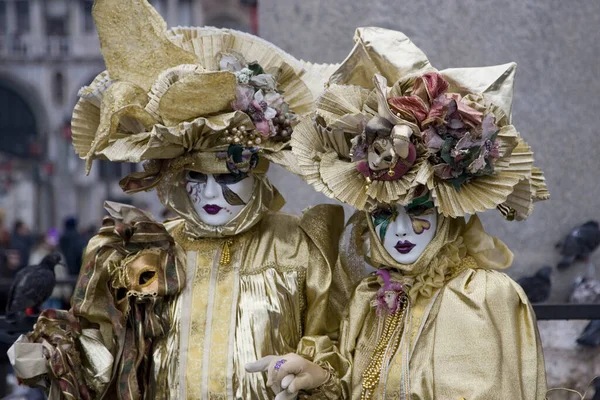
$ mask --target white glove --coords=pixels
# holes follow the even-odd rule
[[[310,390],[320,386],[326,382],[329,378],[329,372],[318,365],[301,357],[294,353],[290,353],[284,356],[267,356],[260,359],[255,362],[246,364],[246,372],[267,372],[268,379],[267,386],[271,387],[277,394],[276,400],[283,400],[294,399],[300,390]]]

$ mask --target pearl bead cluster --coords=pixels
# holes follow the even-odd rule
[[[258,131],[252,129],[248,129],[245,125],[238,126],[240,127],[225,130],[226,139],[227,143],[232,144],[238,145],[246,147],[252,147],[257,146],[261,144],[263,139],[261,135]]]
[[[403,320],[408,301],[405,296],[401,301],[401,309],[387,315],[384,324],[384,328],[380,338],[374,350],[369,364],[362,375],[362,385],[361,400],[367,400],[372,398],[375,389],[379,383],[381,374],[384,364],[386,352],[392,356],[395,354],[399,346],[401,336],[401,332],[396,332],[398,327]]]
[[[282,114],[278,114],[272,121],[273,124],[277,133],[275,137],[281,140],[288,140],[292,133],[292,122],[294,115],[288,112]]]

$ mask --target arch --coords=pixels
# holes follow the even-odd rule
[[[7,74],[0,72],[0,101],[3,111],[0,115],[0,130],[10,130],[9,134],[0,134],[0,149],[15,156],[22,157],[28,157],[31,143],[38,142],[48,134],[48,117],[44,106],[34,88]]]
[[[35,87],[13,74],[0,70],[0,84],[13,90],[20,95],[23,100],[27,103],[34,113],[39,134],[44,136],[48,134],[50,130],[49,123],[49,119],[45,105],[39,93]]]

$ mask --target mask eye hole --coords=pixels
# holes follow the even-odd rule
[[[376,142],[373,147],[373,150],[376,155],[379,156],[383,153],[384,150],[380,143]]]
[[[138,282],[141,287],[145,287],[150,285],[151,284],[157,279],[157,275],[155,270],[150,270],[150,269],[142,272],[139,276]]]
[[[206,183],[207,179],[206,175],[202,173],[194,171],[189,171],[188,170],[187,175],[188,180],[195,182],[202,183]]]
[[[387,162],[391,162],[392,160],[392,156],[387,156],[382,159]]]

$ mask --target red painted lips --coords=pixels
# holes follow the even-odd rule
[[[408,254],[416,245],[409,241],[398,241],[396,245],[394,246],[397,251],[402,254]]]

